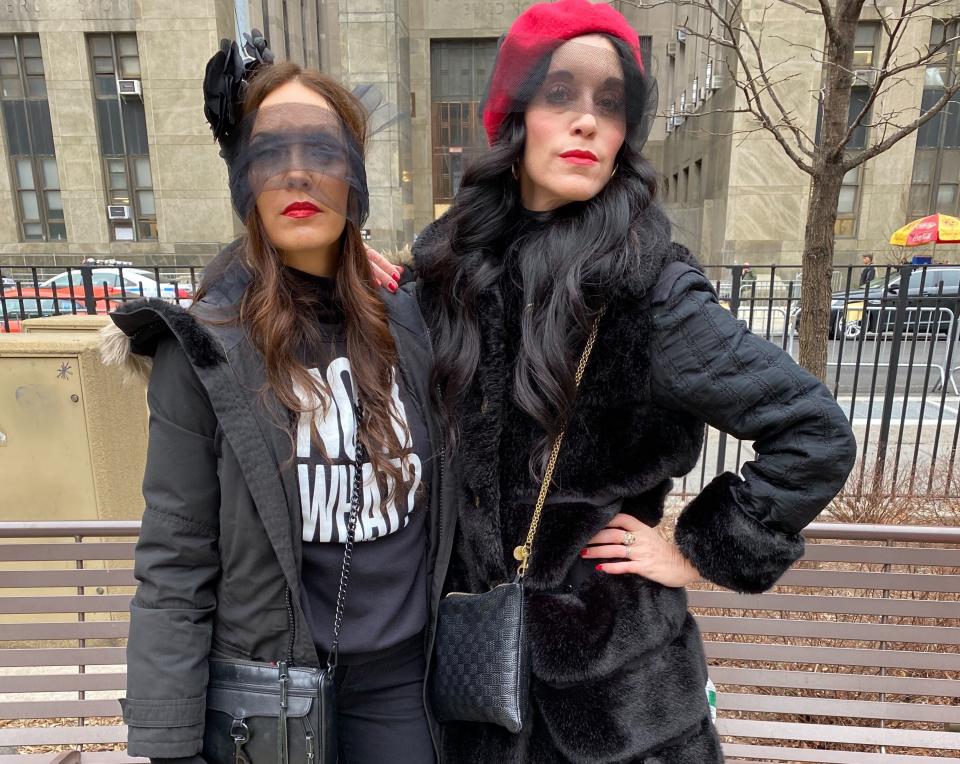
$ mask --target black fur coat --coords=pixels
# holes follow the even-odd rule
[[[728,473],[719,476],[682,511],[675,536],[682,551],[708,580],[739,591],[766,591],[804,551],[799,531],[816,516],[842,486],[856,453],[850,426],[826,389],[778,348],[754,336],[721,305],[687,249],[671,244],[644,250],[633,280],[612,296],[569,423],[548,505],[544,511],[527,580],[532,672],[530,719],[518,736],[492,726],[469,723],[444,725],[443,760],[452,764],[589,762],[593,763],[710,764],[723,760],[704,694],[707,672],[701,640],[683,589],[668,588],[639,576],[607,576],[579,557],[579,550],[621,510],[653,526],[659,523],[672,478],[686,474],[698,463],[705,423],[756,442],[757,460],[743,468],[744,478]],[[513,577],[512,549],[526,536],[537,488],[526,468],[531,447],[538,435],[532,420],[513,404],[510,392],[518,323],[508,307],[518,302],[495,286],[485,293],[479,307],[483,349],[477,374],[458,408],[459,446],[454,458],[460,478],[458,531],[446,589],[477,592]],[[413,251],[421,274],[432,258],[446,256],[449,224],[442,218],[421,234]],[[669,228],[661,211],[651,208],[637,219],[637,241],[664,241],[662,236],[644,236],[644,227]],[[428,320],[437,312],[438,286],[422,279],[419,300]]]

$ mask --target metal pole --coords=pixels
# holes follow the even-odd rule
[[[93,272],[93,265],[81,265],[79,269],[80,271],[83,290],[85,308],[88,315],[94,315],[97,313],[96,302],[96,296],[94,291]]]
[[[736,265],[731,268],[731,277],[730,310],[734,317],[737,317],[740,304],[740,291],[742,283],[743,269],[743,265]],[[721,431],[719,433],[717,449],[717,476],[725,472],[725,463],[727,439],[727,434]]]
[[[878,442],[877,461],[875,466],[874,483],[876,488],[885,463],[888,444],[899,365],[900,347],[903,335],[903,328],[909,295],[910,275],[913,269],[909,266],[900,266],[898,270],[900,275],[894,318],[894,328],[885,388]],[[881,342],[881,328],[878,321],[877,343]],[[880,315],[885,312],[881,308]]]

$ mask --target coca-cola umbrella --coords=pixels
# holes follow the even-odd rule
[[[898,229],[890,238],[890,244],[903,247],[914,247],[934,244],[934,249],[937,243],[960,243],[960,219],[947,215],[936,213],[911,222]],[[914,259],[914,262],[930,262],[932,258]]]

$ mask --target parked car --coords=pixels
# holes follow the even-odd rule
[[[141,297],[158,297],[169,300],[189,300],[192,296],[192,289],[189,284],[185,285],[156,281],[154,272],[146,270],[126,267],[122,268],[97,267],[92,270],[93,280],[98,295],[105,283],[111,293],[121,294],[122,299],[135,299]],[[69,290],[71,281],[76,294],[77,288],[82,288],[82,277],[80,269],[73,269],[46,280],[40,286],[49,287],[55,284],[58,290]]]
[[[4,319],[18,322],[26,319],[53,315],[76,314],[87,314],[87,308],[84,299],[55,298],[50,294],[51,290],[22,290],[21,294],[12,296],[5,294],[3,299],[0,303],[0,325]],[[120,302],[101,299],[96,301],[97,313],[106,313],[119,306]]]
[[[864,286],[836,292],[832,294],[829,336],[833,340],[843,334],[850,338],[856,338],[866,326],[867,332],[883,334],[893,332],[895,325],[896,310],[902,282],[901,274],[895,271],[877,278]],[[956,325],[960,306],[960,266],[930,266],[916,268],[909,274],[907,306],[904,322],[904,330],[924,334],[936,331],[945,334]],[[795,324],[799,327],[799,309]]]

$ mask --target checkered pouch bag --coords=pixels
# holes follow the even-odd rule
[[[523,582],[530,560],[532,548],[564,435],[562,428],[553,445],[525,543],[515,548],[514,555],[519,564],[515,580],[479,594],[452,592],[440,602],[430,689],[434,714],[439,721],[466,721],[496,724],[515,734],[522,729],[527,712],[530,677],[528,640],[525,616]],[[596,340],[599,324],[605,312],[605,307],[598,312],[576,372],[575,383],[579,386]]]

